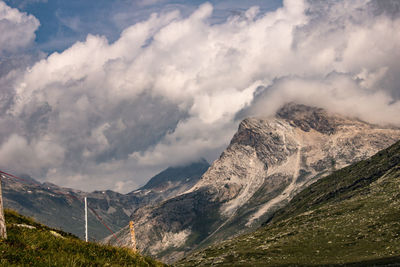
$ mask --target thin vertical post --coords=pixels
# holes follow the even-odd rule
[[[88,223],[87,208],[87,197],[84,198],[85,204],[85,241],[88,242]]]
[[[0,175],[0,210],[0,238],[5,239],[7,238],[6,227],[4,214],[3,207],[2,191],[1,182],[1,177],[2,178],[6,178],[2,175]]]
[[[130,221],[129,227],[130,226],[131,242],[131,246],[133,251],[136,252],[137,250],[136,245],[136,241],[135,234],[134,225],[133,221]]]

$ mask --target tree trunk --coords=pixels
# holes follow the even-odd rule
[[[6,228],[5,221],[4,213],[3,208],[2,189],[1,186],[1,175],[0,178],[0,238],[5,239],[7,238]]]

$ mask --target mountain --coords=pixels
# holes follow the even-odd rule
[[[357,119],[329,113],[323,109],[290,103],[279,109],[274,117],[262,118],[248,118],[241,122],[238,130],[228,147],[194,186],[183,194],[167,200],[160,204],[141,207],[133,213],[132,218],[135,222],[139,250],[168,262],[176,261],[196,249],[204,248],[209,245],[258,228],[266,220],[279,208],[285,205],[300,191],[316,181],[338,169],[371,156],[378,151],[389,146],[400,139],[400,129],[369,124]],[[124,227],[119,233],[123,241],[130,242],[127,238],[128,229]]]
[[[15,210],[26,216],[34,217],[35,219],[52,227],[59,228],[72,233],[83,238],[84,230],[84,208],[82,200],[87,195],[88,204],[104,221],[109,227],[115,231],[129,224],[130,216],[137,208],[149,204],[158,202],[179,194],[187,190],[198,181],[202,174],[208,169],[209,165],[204,159],[184,166],[176,167],[171,167],[161,172],[149,180],[147,184],[138,190],[125,194],[121,194],[110,190],[102,191],[95,191],[91,193],[65,188],[49,183],[41,183],[27,176],[20,177],[25,180],[3,179],[3,190],[4,206]],[[103,238],[110,234],[101,222],[89,211],[89,237],[93,239],[98,240]]]
[[[323,265],[336,266],[398,266],[400,262],[400,159],[400,141],[392,146],[381,151],[372,157],[337,171],[326,177],[322,178],[295,196],[288,205],[278,211],[257,231],[227,241],[193,254],[180,262],[176,266],[240,266],[244,263],[249,266],[319,266]]]
[[[210,166],[208,162],[204,159],[200,159],[200,160],[186,165],[180,166],[170,167],[151,178],[144,186],[128,194],[130,196],[134,196],[139,197],[147,203],[156,203],[180,194],[190,189],[193,185],[197,183],[200,178],[207,170]]]
[[[0,265],[3,266],[166,266],[166,265],[134,252],[132,250],[101,245],[94,243],[81,241],[77,237],[59,230],[53,229],[42,224],[40,224],[29,218],[22,216],[11,210],[6,210],[5,215],[8,238],[4,240],[0,240],[0,248],[1,254]]]

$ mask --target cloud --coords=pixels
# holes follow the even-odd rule
[[[0,33],[1,31],[0,40],[0,56],[2,56],[6,53],[15,52],[26,47],[32,43],[35,38],[35,32],[40,24],[38,20],[33,16],[23,13],[16,9],[8,7],[3,1],[0,1]]]
[[[241,115],[242,117],[253,116],[271,116],[284,103],[293,101],[294,102],[321,107],[334,112],[354,117],[378,124],[389,124],[400,125],[400,119],[397,115],[400,111],[400,102],[395,100],[388,94],[381,90],[368,90],[362,85],[363,81],[358,80],[347,74],[339,73],[332,73],[324,78],[319,79],[296,77],[288,77],[282,78],[274,82],[274,84],[264,89],[264,90],[253,103],[252,106]]]
[[[38,170],[43,169],[48,169],[51,167],[58,167],[63,162],[64,156],[64,149],[52,141],[50,136],[44,136],[39,140],[33,140],[29,142],[23,137],[13,133],[5,142],[3,142],[0,148],[0,158],[2,158],[2,165],[12,169],[22,169],[26,172],[35,175],[39,174]]]
[[[81,20],[80,17],[76,16],[71,17],[63,16],[59,13],[61,12],[56,12],[55,15],[57,18],[61,23],[63,25],[75,32],[80,32],[84,25]]]
[[[387,15],[388,5],[383,8],[379,1],[330,2],[321,1],[309,6],[307,13],[309,18],[309,22],[294,32],[292,66],[296,66],[297,71],[290,71],[281,75],[258,96],[251,107],[240,116],[261,115],[271,115],[283,103],[289,101],[301,102],[306,104],[320,106],[332,111],[361,118],[375,123],[400,125],[400,121],[397,115],[400,111],[400,78],[399,50],[394,48],[400,44],[400,35],[393,34],[400,25],[399,12]]]
[[[188,16],[177,11],[154,13],[148,19],[126,28],[114,43],[102,36],[88,35],[85,41],[76,43],[61,53],[54,53],[39,61],[22,74],[15,75],[12,81],[13,98],[4,105],[5,112],[0,117],[0,155],[9,163],[26,150],[26,157],[21,168],[56,183],[88,190],[111,188],[127,191],[144,182],[147,177],[165,167],[190,161],[200,157],[215,159],[228,143],[237,128],[239,117],[245,115],[271,115],[283,102],[296,101],[320,106],[375,122],[398,123],[400,71],[399,52],[400,37],[395,34],[400,27],[400,19],[393,13],[389,14],[374,2],[356,1],[321,2],[285,1],[284,6],[276,10],[262,13],[259,8],[253,7],[220,23],[212,23],[213,6],[206,2]],[[47,154],[42,149],[47,144],[50,150]],[[29,161],[30,157],[37,154],[40,158]]]

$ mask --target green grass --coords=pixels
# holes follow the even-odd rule
[[[313,184],[295,197],[288,205],[277,212],[273,218],[257,231],[229,240],[187,257],[177,264],[181,266],[208,266],[212,265],[227,266],[278,266],[297,265],[304,266],[337,265],[364,266],[400,263],[400,141],[391,147],[378,153],[370,159],[357,163],[335,172]]]
[[[133,252],[128,249],[102,245],[91,242],[85,242],[72,235],[59,230],[52,229],[44,225],[37,223],[30,218],[22,216],[11,210],[5,210],[7,233],[8,237],[4,240],[0,240],[0,266],[166,266],[161,263]],[[20,224],[34,226],[36,229],[31,229],[17,225]],[[63,237],[57,237],[52,234],[51,231],[56,232]]]

